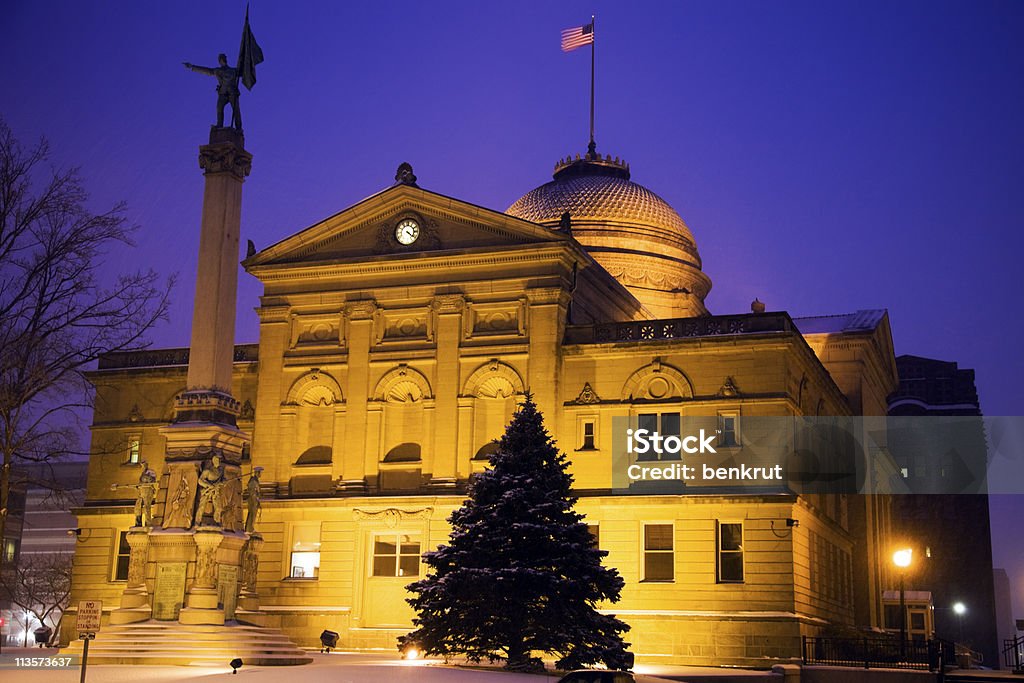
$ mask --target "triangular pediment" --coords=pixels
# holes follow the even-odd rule
[[[511,248],[529,244],[546,244],[571,241],[565,234],[527,221],[410,185],[399,184],[370,197],[275,244],[246,258],[243,264],[247,267],[339,261],[396,254],[417,254]],[[409,244],[402,244],[396,231],[402,221],[412,221],[416,227],[407,226],[403,237]],[[408,239],[415,232],[415,239]]]

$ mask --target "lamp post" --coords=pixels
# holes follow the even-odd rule
[[[951,607],[957,616],[958,622],[958,641],[963,643],[962,628],[962,618],[967,609],[963,602],[957,602]]]
[[[901,661],[905,661],[906,657],[906,616],[905,593],[905,583],[906,569],[910,566],[912,559],[912,550],[908,548],[904,548],[894,552],[892,560],[899,572],[900,621],[900,657]]]

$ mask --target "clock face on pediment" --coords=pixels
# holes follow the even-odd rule
[[[378,225],[375,252],[379,254],[419,251],[442,248],[442,243],[439,237],[439,226],[438,221],[415,212],[407,211],[384,221]]]
[[[414,218],[403,218],[397,225],[395,232],[395,237],[398,242],[403,245],[411,245],[417,240],[420,234],[420,225]]]

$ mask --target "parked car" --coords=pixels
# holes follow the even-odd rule
[[[635,679],[632,673],[623,671],[601,670],[576,670],[567,674],[560,679],[557,683],[635,683]]]

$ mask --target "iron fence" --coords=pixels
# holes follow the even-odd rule
[[[887,668],[938,671],[944,664],[949,662],[952,655],[938,640],[909,640],[902,644],[897,640],[886,638],[862,638],[810,637],[804,636],[802,640],[802,656],[804,664],[809,664],[871,668]]]

